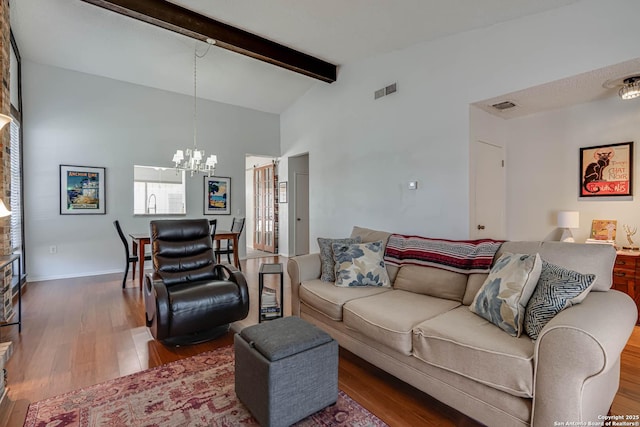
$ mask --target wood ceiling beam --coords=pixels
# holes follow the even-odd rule
[[[83,1],[132,18],[202,41],[213,38],[216,42],[216,46],[232,51],[329,83],[336,81],[337,75],[337,66],[330,63],[256,35],[213,19],[164,0],[81,0]]]

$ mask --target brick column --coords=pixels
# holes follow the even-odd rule
[[[1,92],[0,113],[10,116],[10,110],[11,106],[9,89],[10,71],[10,30],[9,7],[9,0],[0,0],[0,64]],[[9,210],[10,208],[10,174],[11,170],[10,165],[10,127],[8,124],[0,133],[0,196]],[[10,230],[10,223],[8,217],[0,219],[0,255],[6,255],[11,253]]]
[[[9,0],[0,0],[0,113],[10,116],[10,95],[9,91],[10,69],[10,33]],[[0,196],[9,209],[11,192],[10,189],[10,126],[6,126],[0,133]],[[0,346],[0,419],[8,419],[9,401],[6,393],[6,374],[5,365],[13,350],[12,342],[2,342]],[[0,304],[0,319],[5,320],[13,313],[11,291],[12,268],[9,266],[0,273],[2,278]],[[0,255],[7,255],[11,253],[10,228],[9,216],[5,218],[0,218]]]

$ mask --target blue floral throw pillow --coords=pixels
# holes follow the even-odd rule
[[[483,285],[476,295],[473,302],[469,308],[473,312],[499,327],[514,337],[519,337],[522,333],[526,306],[533,293],[541,273],[542,261],[539,255],[505,253],[496,261]]]
[[[335,282],[335,268],[334,255],[332,245],[335,243],[347,244],[360,243],[361,239],[359,236],[354,238],[343,238],[339,239],[325,238],[317,238],[318,244],[320,249],[321,267],[321,280],[327,282]]]
[[[579,303],[586,295],[596,278],[595,274],[584,274],[549,263],[543,260],[542,272],[535,290],[526,307],[524,326],[529,337],[536,340],[543,327],[556,315],[561,311],[570,306]]]
[[[382,240],[375,242],[356,244],[346,244],[334,243],[333,248],[335,264],[335,274],[336,278],[335,285],[342,287],[373,286],[390,287],[391,285],[383,258],[384,253]]]

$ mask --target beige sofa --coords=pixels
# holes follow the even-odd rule
[[[545,260],[582,273],[594,273],[598,277],[591,291],[582,303],[563,310],[548,323],[535,341],[524,334],[517,339],[468,310],[487,274],[461,274],[423,266],[386,267],[392,282],[392,288],[368,287],[341,288],[320,280],[321,262],[319,253],[290,258],[288,265],[292,289],[292,313],[320,327],[334,337],[341,346],[448,405],[485,424],[492,426],[553,426],[555,422],[576,422],[601,421],[608,412],[619,385],[620,355],[635,325],[637,314],[633,301],[626,294],[610,289],[616,253],[611,246],[546,242],[505,242],[495,258],[504,252],[521,253],[538,253]],[[352,237],[359,236],[366,242],[389,239],[389,233],[354,227]]]

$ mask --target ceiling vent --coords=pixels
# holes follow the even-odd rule
[[[503,101],[505,102],[496,103],[491,106],[499,110],[504,110],[512,108],[516,106],[517,105],[512,102],[508,101]]]

